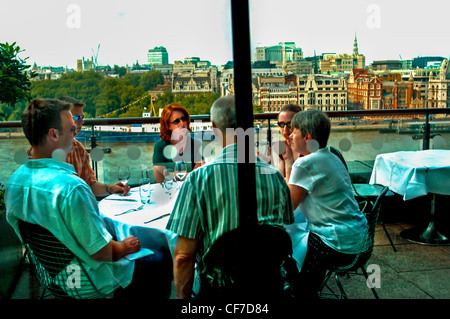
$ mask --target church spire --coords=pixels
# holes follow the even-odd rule
[[[358,49],[358,45],[357,41],[356,32],[355,33],[355,37],[353,47],[353,55],[359,55]]]

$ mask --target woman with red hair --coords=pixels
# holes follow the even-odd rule
[[[161,114],[160,123],[160,139],[155,143],[153,155],[153,163],[156,182],[159,183],[164,180],[164,169],[166,169],[166,164],[181,161],[192,164],[195,168],[202,164],[203,158],[201,154],[202,146],[202,142],[194,139],[190,136],[190,116],[185,107],[175,103],[172,103],[164,107]]]

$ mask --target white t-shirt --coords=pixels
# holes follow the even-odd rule
[[[347,170],[339,159],[326,148],[322,148],[315,152],[303,157],[298,158],[293,165],[289,183],[304,188],[308,193],[299,207],[308,221],[308,229],[320,237],[329,246],[342,253],[357,253],[364,235],[367,224],[366,218],[359,208],[352,191],[351,180]]]

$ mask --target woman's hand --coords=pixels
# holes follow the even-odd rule
[[[194,170],[200,167],[205,164],[205,162],[203,159],[202,161],[195,163],[195,166],[194,164],[193,170]]]

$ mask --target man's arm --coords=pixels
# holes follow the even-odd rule
[[[141,244],[138,238],[134,236],[129,236],[122,241],[118,241],[112,240],[105,246],[97,252],[90,257],[98,261],[116,261],[129,254],[134,253],[140,250]]]
[[[94,182],[94,183],[90,185],[91,189],[95,196],[101,197],[106,196],[110,194],[122,194],[126,195],[130,191],[130,187],[127,183],[127,185],[123,186],[121,182],[118,182],[114,184],[106,184],[98,182]]]
[[[174,252],[174,262],[173,266],[174,272],[174,279],[176,291],[177,295],[179,299],[189,299],[191,296],[194,278],[195,266],[195,260],[198,243],[198,239],[193,239],[185,237],[178,236],[177,243]]]

